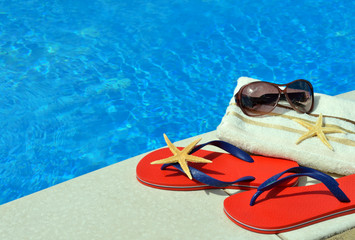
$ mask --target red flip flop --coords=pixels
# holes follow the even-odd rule
[[[189,163],[188,169],[191,174],[192,179],[189,179],[188,175],[178,163],[161,165],[151,165],[152,161],[160,163],[160,159],[173,158],[175,154],[171,151],[185,151],[180,148],[172,149],[171,143],[165,136],[169,147],[154,151],[145,156],[138,164],[136,170],[136,176],[139,182],[150,187],[168,190],[197,190],[215,188],[221,188],[244,189],[256,188],[267,179],[277,173],[292,167],[299,166],[296,162],[288,160],[282,159],[259,156],[250,156],[246,153],[238,148],[228,143],[221,141],[214,141],[197,146],[191,150],[192,156],[201,158],[212,161],[209,163],[201,163],[195,162]],[[209,144],[219,147],[232,154],[208,151],[199,149]],[[288,186],[297,184],[297,179],[294,179],[284,184]]]
[[[304,167],[296,167],[285,171],[270,178],[265,183],[261,184],[258,190],[253,190],[236,194],[229,197],[224,201],[224,211],[229,218],[238,225],[244,228],[254,232],[270,234],[279,233],[297,229],[316,223],[344,215],[355,213],[355,190],[354,186],[355,180],[355,175],[346,176],[335,180],[328,175],[313,169]],[[308,176],[321,181],[321,183],[309,186],[295,187],[286,188],[278,186],[282,182],[287,181],[293,178],[297,178],[300,176]],[[285,173],[292,173],[297,173],[278,179]]]

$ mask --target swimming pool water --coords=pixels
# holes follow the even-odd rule
[[[91,1],[75,0],[30,1],[0,1],[0,203],[4,203],[97,169],[165,145],[162,134],[166,133],[171,140],[175,141],[216,129],[230,99],[238,77],[245,76],[281,83],[300,78],[311,80],[316,92],[334,95],[354,90],[354,1],[290,1],[262,0],[229,1],[195,0],[188,1],[96,0]]]

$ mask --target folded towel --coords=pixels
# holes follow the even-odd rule
[[[226,141],[243,149],[251,153],[284,158],[293,160],[304,166],[310,167],[322,171],[344,175],[355,174],[355,105],[354,101],[342,99],[341,98],[315,93],[314,98],[314,107],[311,115],[307,114],[301,114],[293,110],[277,108],[270,115],[266,115],[258,117],[247,117],[236,104],[233,96],[227,109],[226,113],[217,129],[217,135],[221,140]],[[306,121],[314,126],[319,119],[319,115],[323,115],[323,127],[334,127],[342,129],[344,133],[324,133],[331,147],[324,144],[319,137],[315,136],[308,138],[297,144],[296,143],[301,136],[308,132],[308,129],[297,121]],[[244,85],[254,81],[260,81],[252,78],[240,77],[234,94]]]

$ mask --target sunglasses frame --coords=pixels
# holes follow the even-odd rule
[[[280,100],[281,95],[284,94],[287,101],[290,105],[292,109],[299,113],[309,113],[313,110],[314,102],[314,93],[312,84],[308,81],[304,79],[298,79],[286,84],[277,84],[269,82],[263,81],[257,81],[249,83],[241,87],[239,91],[234,96],[236,104],[237,104],[245,115],[250,116],[252,117],[265,115],[273,111],[277,106],[281,106],[284,107],[281,105],[277,105]],[[249,85],[254,84],[256,83],[266,83],[271,85],[277,88],[279,93],[279,96],[275,106],[268,112],[267,113],[255,114],[253,115],[248,113],[244,108],[241,103],[241,101],[242,97],[241,97],[243,90]],[[299,110],[295,107],[294,106],[287,93],[288,86],[298,81],[301,81],[306,83],[309,85],[312,99],[312,104],[309,111],[305,112],[303,112]],[[286,87],[283,90],[279,87],[284,86]],[[287,108],[289,107],[283,106]]]

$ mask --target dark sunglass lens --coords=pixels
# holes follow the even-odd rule
[[[305,81],[299,80],[301,81],[296,81],[292,83],[287,87],[287,91],[286,92],[288,97],[292,103],[293,107],[294,107],[300,111],[305,113],[310,112],[313,104],[313,94],[312,89],[309,83]]]
[[[252,83],[248,85],[242,90],[241,95],[241,106],[249,115],[254,116],[266,114],[272,111],[275,107],[279,99],[280,95],[277,87],[267,83],[261,82],[255,82],[257,83]]]

